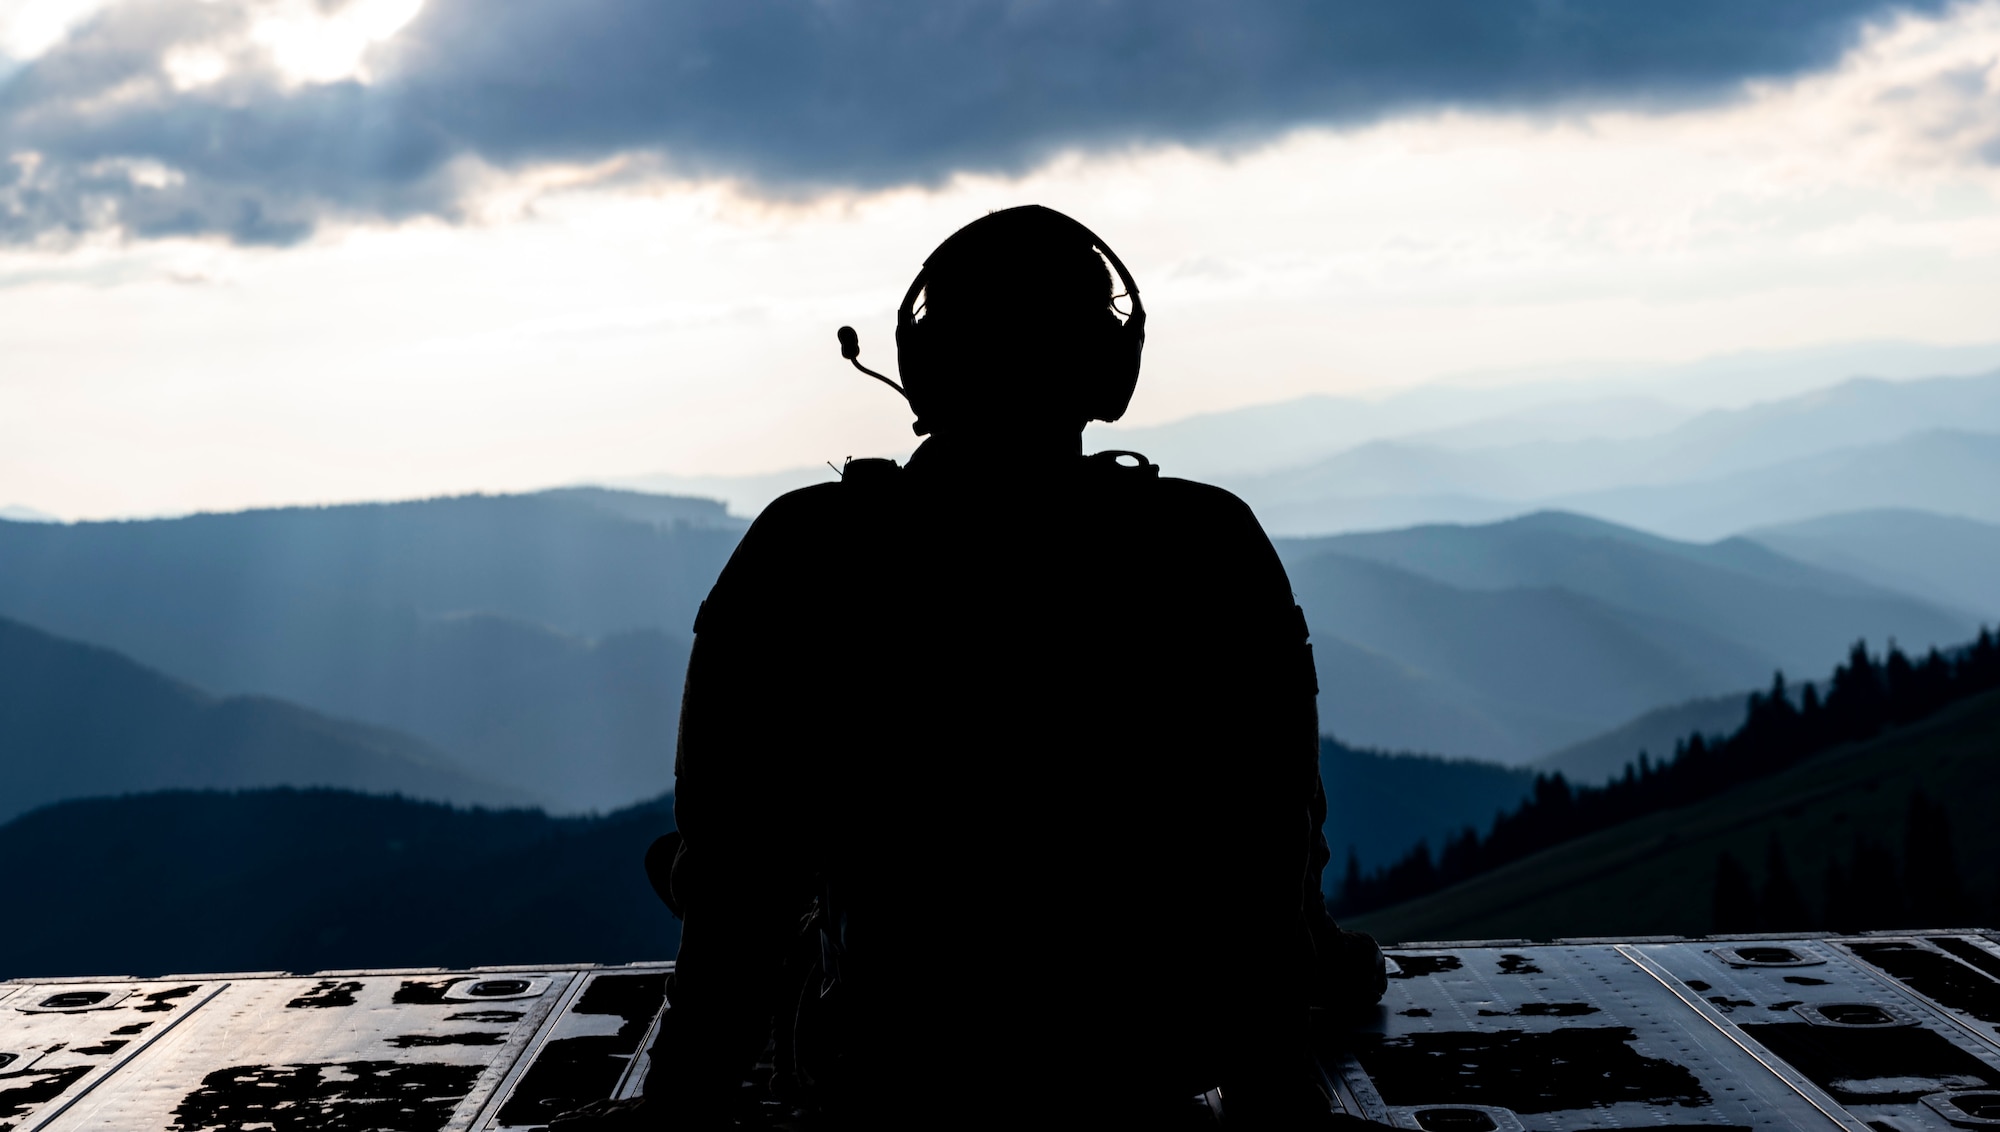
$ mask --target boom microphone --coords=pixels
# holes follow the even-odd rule
[[[862,365],[858,359],[860,350],[857,333],[851,326],[841,326],[837,332],[842,356],[861,372],[887,385],[894,390],[908,402],[909,397],[902,385],[882,374]]]

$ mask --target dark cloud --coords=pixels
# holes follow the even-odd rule
[[[226,37],[241,10],[197,0],[138,0],[105,13],[66,44],[0,82],[0,235],[16,241],[112,227],[140,236],[218,232],[245,243],[294,241],[329,216],[453,215],[461,156],[504,167],[644,151],[680,171],[741,177],[774,192],[934,182],[959,170],[1015,172],[1058,150],[1172,141],[1204,146],[1244,145],[1300,124],[1361,122],[1400,112],[1453,105],[1527,108],[1608,102],[1664,106],[1732,96],[1746,80],[1791,75],[1831,64],[1868,21],[1901,10],[1937,11],[1946,0],[1005,0],[922,3],[865,0],[431,0],[417,20],[372,60],[376,81],[284,88],[277,76],[250,68],[195,91],[173,92],[162,61],[173,48]]]

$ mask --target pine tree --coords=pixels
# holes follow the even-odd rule
[[[1826,720],[1817,684],[1808,682],[1801,693],[1799,728],[1800,743],[1803,750],[1809,752],[1819,750],[1826,742]]]
[[[1989,628],[1982,626],[1979,636],[1973,645],[1959,661],[1957,671],[1961,695],[1985,690],[2000,685],[2000,645]]]
[[[1864,641],[1857,641],[1851,650],[1847,664],[1835,668],[1824,706],[1829,729],[1826,739],[1832,742],[1842,742],[1871,737],[1880,731],[1885,720],[1885,695],[1880,668],[1867,653]]]
[[[1891,637],[1883,668],[1884,684],[1888,717],[1895,723],[1904,723],[1921,715],[1921,698],[1915,668]]]
[[[1439,870],[1442,881],[1447,884],[1474,874],[1479,870],[1480,839],[1476,829],[1466,825],[1457,836],[1447,841],[1439,862]]]

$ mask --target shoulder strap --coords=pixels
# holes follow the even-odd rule
[[[840,470],[842,484],[869,486],[893,481],[903,470],[895,460],[876,458],[848,458]]]
[[[1088,465],[1102,473],[1141,480],[1158,480],[1160,469],[1141,453],[1127,450],[1107,450],[1089,455],[1085,458]],[[1125,458],[1131,458],[1132,463],[1120,462]]]

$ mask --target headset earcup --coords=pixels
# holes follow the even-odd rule
[[[926,336],[919,323],[899,323],[895,332],[897,351],[897,367],[906,398],[917,419],[917,435],[923,435],[930,430],[924,425],[931,415],[929,401],[931,384],[927,379],[929,375],[924,340]]]
[[[1144,316],[1142,311],[1115,328],[1104,338],[1104,349],[1094,371],[1090,418],[1108,423],[1117,421],[1125,413],[1136,390],[1144,342]]]

